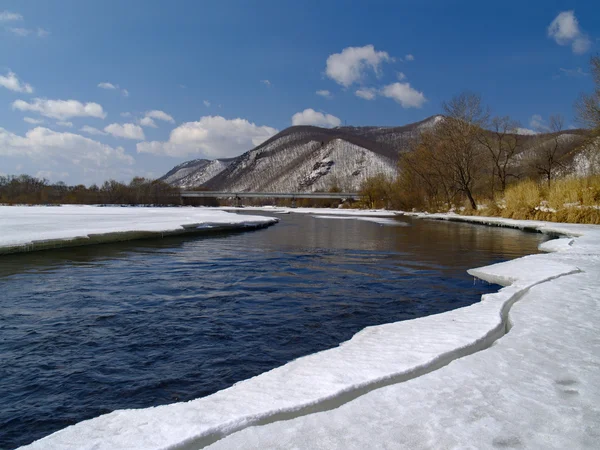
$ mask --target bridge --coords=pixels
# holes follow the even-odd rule
[[[348,199],[357,200],[361,199],[359,193],[340,193],[318,192],[304,192],[282,193],[256,192],[231,192],[209,191],[181,191],[180,195],[182,199],[185,198],[234,198],[237,205],[242,198],[270,198],[291,199],[293,205],[296,199],[333,199],[346,200]]]

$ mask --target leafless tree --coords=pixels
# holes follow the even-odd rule
[[[594,92],[590,94],[582,94],[576,104],[576,112],[578,121],[585,126],[596,131],[596,137],[600,132],[600,56],[596,55],[591,58],[590,65],[593,78],[595,85]]]
[[[537,170],[538,174],[544,177],[550,186],[553,177],[557,169],[561,166],[560,159],[565,148],[565,144],[561,132],[564,126],[564,120],[562,116],[558,115],[552,115],[549,120],[549,130],[552,136],[549,140],[542,142],[537,146],[532,162],[533,167]]]
[[[494,117],[491,121],[491,131],[479,133],[479,141],[484,148],[486,148],[492,163],[492,198],[494,197],[495,191],[495,180],[497,176],[500,185],[500,190],[504,192],[509,177],[516,177],[516,174],[512,172],[513,168],[513,162],[521,144],[520,136],[515,132],[519,125],[519,123],[510,119],[507,115],[503,117]]]
[[[489,118],[489,112],[482,104],[481,97],[477,94],[466,92],[452,98],[449,102],[442,104],[446,117],[436,129],[440,145],[439,152],[433,155],[438,162],[443,164],[450,170],[451,178],[456,189],[466,195],[472,208],[477,209],[473,193],[474,186],[481,171],[481,148],[479,137]]]

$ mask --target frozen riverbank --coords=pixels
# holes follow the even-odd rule
[[[562,447],[568,442],[584,446],[590,444],[598,420],[597,397],[599,346],[595,331],[600,320],[597,313],[600,227],[537,223],[547,231],[565,233],[571,237],[545,244],[544,248],[557,253],[529,257],[472,271],[473,275],[510,286],[472,306],[425,318],[367,328],[339,347],[300,359],[207,397],[188,402],[140,410],[117,411],[65,429],[33,444],[30,448],[198,448],[212,443],[216,448],[271,447],[333,448],[434,447]]]
[[[270,217],[239,215],[216,210],[189,208],[102,207],[65,205],[56,207],[32,206],[0,206],[0,254],[24,252],[52,248],[67,247],[146,238],[224,230],[251,229],[270,225],[278,221]]]

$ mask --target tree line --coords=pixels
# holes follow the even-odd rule
[[[9,204],[116,204],[129,205],[147,204],[158,205],[171,205],[180,203],[179,190],[161,181],[153,180],[140,177],[135,177],[127,184],[112,180],[104,182],[101,186],[94,184],[88,187],[83,185],[69,186],[62,182],[51,184],[48,180],[24,175],[18,176],[0,176],[0,203]]]

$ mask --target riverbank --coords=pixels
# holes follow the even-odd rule
[[[600,418],[600,395],[595,388],[599,384],[600,346],[596,331],[600,321],[600,227],[475,217],[471,221],[563,234],[567,237],[545,243],[541,248],[554,253],[535,255],[469,271],[474,276],[507,286],[497,293],[484,296],[480,303],[434,316],[366,328],[336,348],[304,357],[207,397],[188,402],[138,410],[117,411],[64,429],[32,444],[30,448],[196,448],[213,444],[214,448],[381,448],[388,446],[411,448],[456,447],[487,448],[499,447],[562,448],[566,446],[593,447],[598,438],[595,431]],[[426,216],[438,220],[442,215]]]
[[[60,206],[0,206],[0,254],[17,253],[48,249],[178,235],[261,228],[276,223],[278,219],[261,216],[243,216],[222,211],[192,208],[108,207],[64,205]]]

